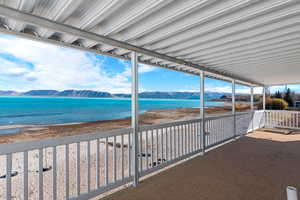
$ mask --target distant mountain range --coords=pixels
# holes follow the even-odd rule
[[[31,90],[26,92],[6,91],[0,91],[0,96],[42,96],[65,97],[79,97],[102,98],[129,98],[132,96],[129,94],[125,94],[121,93],[117,94],[113,94],[106,92],[97,91],[89,90],[66,90],[62,91],[52,90]],[[140,98],[156,98],[177,99],[199,99],[199,93],[197,92],[142,92],[138,94]],[[222,97],[224,93],[211,92],[207,92],[206,94],[206,98],[210,99],[214,99]]]

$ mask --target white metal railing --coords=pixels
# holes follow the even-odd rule
[[[131,129],[124,129],[71,136],[55,138],[29,142],[23,142],[12,144],[6,144],[0,145],[0,176],[3,175],[0,179],[0,199],[61,199],[86,199],[94,197],[104,192],[133,181],[133,171],[132,162],[134,158],[138,160],[140,177],[166,166],[187,158],[202,151],[203,148],[201,140],[201,119],[196,119],[155,125],[146,126],[139,128],[138,136],[138,144],[139,150],[136,156],[132,154],[132,147],[133,135]],[[249,123],[252,113],[240,113],[236,115],[236,133],[233,132],[234,115],[228,115],[209,117],[205,118],[205,148],[209,148],[233,138],[237,135],[246,133]]]
[[[267,110],[265,111],[264,122],[264,127],[271,128],[284,128],[299,129],[300,127],[299,120],[300,116],[300,112],[294,111],[276,110]]]

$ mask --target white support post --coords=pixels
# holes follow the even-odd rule
[[[252,117],[251,124],[252,128],[251,126],[252,130],[251,130],[253,133],[254,129],[254,96],[253,92],[254,94],[253,86],[251,86],[250,91],[251,89],[250,93],[251,91],[251,96],[250,100],[251,104],[250,102],[251,106],[251,111]]]
[[[205,133],[205,99],[204,101],[205,95],[204,97],[205,91],[205,84],[204,86],[205,78],[204,73],[202,70],[200,73],[200,118],[202,119],[201,124],[201,137],[202,155],[206,154],[205,153],[205,142],[206,138]]]
[[[266,108],[266,86],[264,86],[263,89],[263,110],[267,109]]]
[[[234,139],[236,136],[236,117],[235,102],[235,80],[232,80],[232,107],[233,121],[233,125]]]
[[[254,95],[253,92],[254,94],[253,90],[253,86],[251,86],[251,112],[255,111],[254,110]]]
[[[131,100],[132,106],[131,110],[132,114],[131,119],[131,123],[133,134],[132,156],[133,164],[133,187],[137,186],[139,180],[138,163],[138,116],[139,118],[138,111],[138,65],[137,56],[136,52],[132,52],[131,58],[132,70],[132,95]]]

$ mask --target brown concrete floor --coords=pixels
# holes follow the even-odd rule
[[[192,199],[207,200],[282,200],[286,199],[286,194],[285,190],[286,186],[290,185],[300,189],[300,134],[292,135],[283,135],[274,133],[262,132],[257,131],[245,137],[209,152],[204,157],[199,156],[180,165],[174,167],[159,174],[147,179],[140,183],[138,187],[126,189],[118,192],[104,199],[115,200],[188,200]]]

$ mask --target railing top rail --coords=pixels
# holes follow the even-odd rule
[[[264,110],[267,112],[289,112],[296,113],[300,113],[300,111],[286,110]]]
[[[0,147],[0,155],[19,152],[28,151],[44,148],[52,147],[57,146],[69,144],[80,142],[91,141],[91,140],[100,139],[108,137],[119,136],[117,135],[127,134],[131,132],[131,128],[126,128],[124,129],[119,129],[108,131],[99,131],[92,133],[81,134],[79,135],[65,136],[53,138],[43,139],[37,141],[33,141],[21,142],[9,144],[1,144]]]

